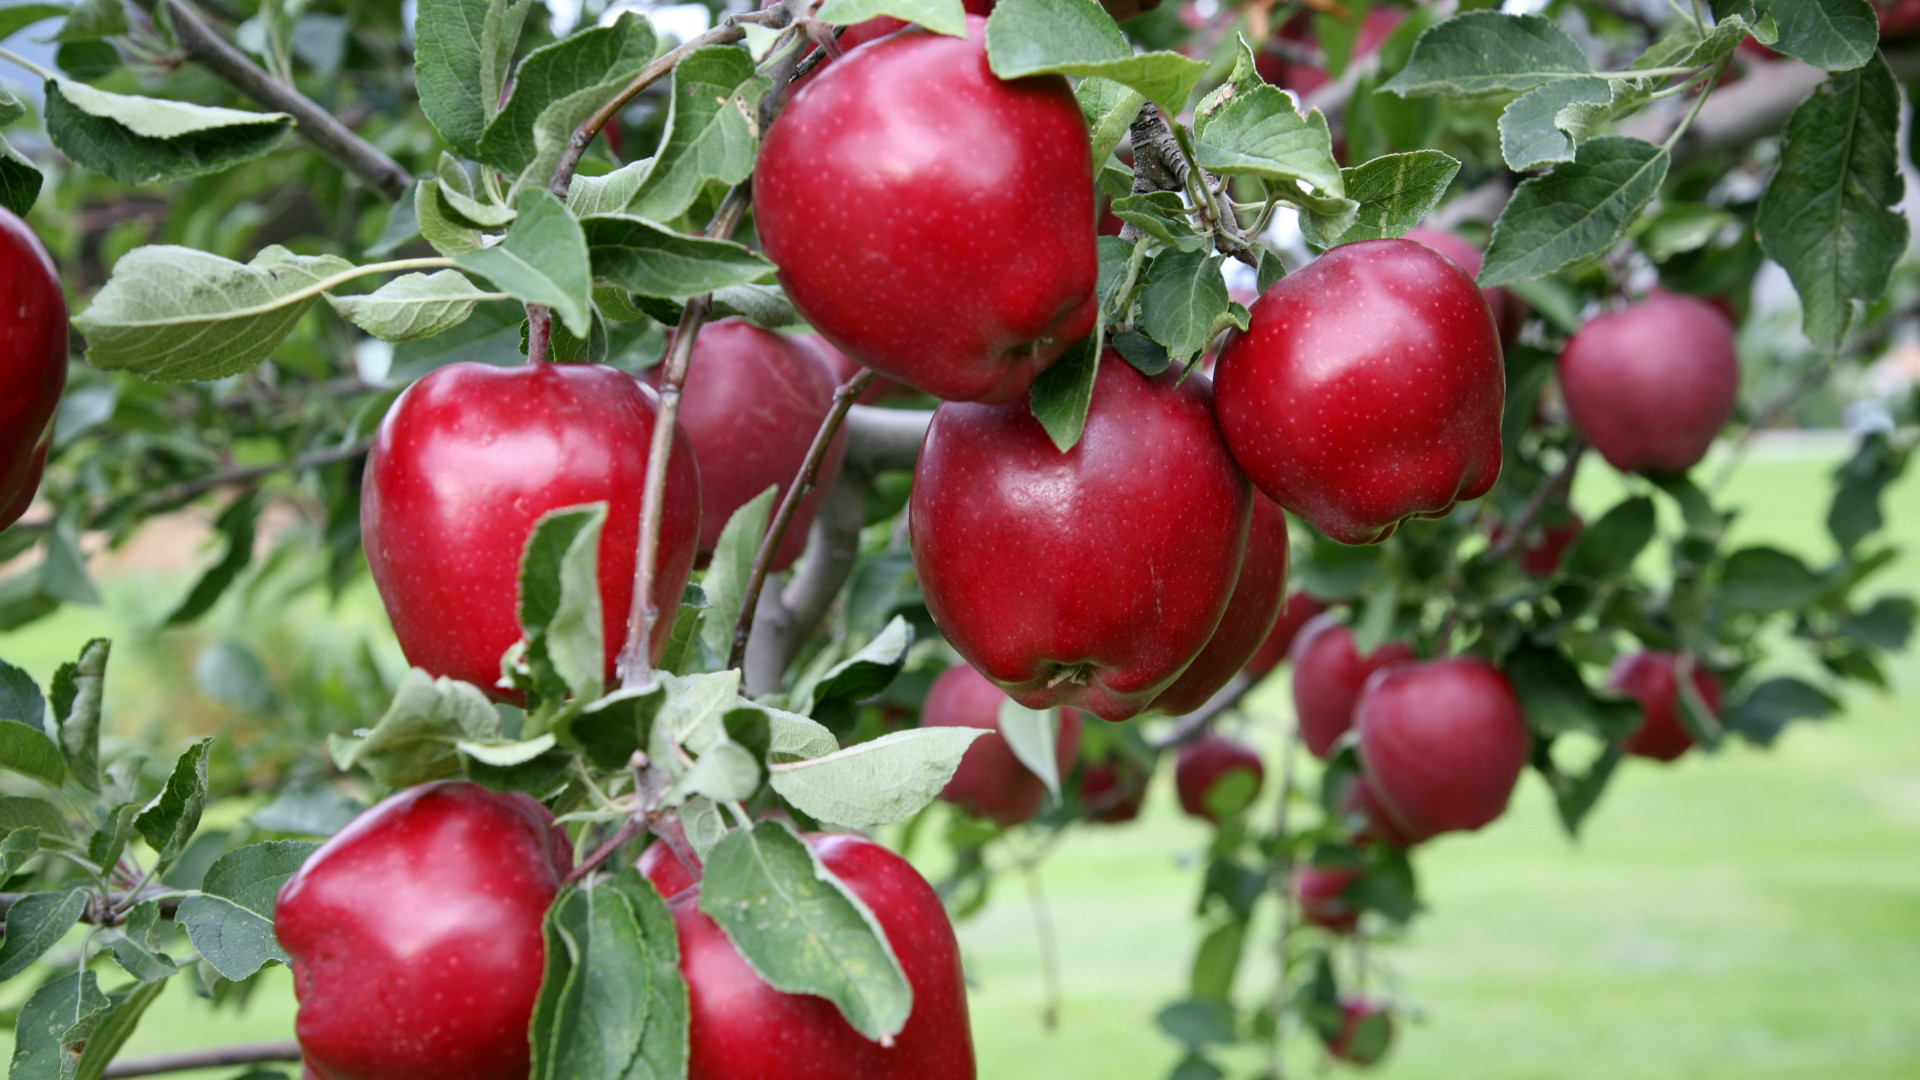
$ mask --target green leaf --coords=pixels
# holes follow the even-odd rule
[[[762,821],[750,829],[731,830],[713,849],[706,862],[699,907],[723,929],[741,955],[763,980],[780,992],[827,997],[859,1033],[876,1041],[899,1033],[909,1016],[913,995],[889,943],[870,910],[817,861],[813,853],[783,821]]]
[[[1460,169],[1460,162],[1439,150],[1420,150],[1408,153],[1386,155],[1342,171],[1346,194],[1358,203],[1356,222],[1336,237],[1324,237],[1309,228],[1309,238],[1324,248],[1340,243],[1399,237],[1419,224],[1445,194]],[[1303,228],[1310,225],[1309,219],[1302,217]]]
[[[23,216],[32,208],[43,185],[44,177],[37,167],[3,138],[0,138],[0,204],[17,216]]]
[[[589,309],[593,275],[580,222],[555,197],[537,188],[523,189],[514,203],[518,217],[500,245],[453,256],[458,266],[489,278],[497,288],[526,303],[548,305],[575,337],[585,338],[589,332]]]
[[[45,731],[46,721],[46,702],[37,684],[25,671],[0,660],[0,719],[17,721],[37,730]]]
[[[1075,88],[1075,96],[1088,123],[1093,160],[1097,173],[1128,134],[1131,123],[1147,99],[1139,92],[1109,79],[1092,77],[1082,79]]]
[[[198,829],[207,798],[207,759],[213,740],[206,737],[188,749],[178,760],[162,791],[141,811],[134,824],[142,837],[156,853],[155,871],[162,871],[182,853]]]
[[[1061,717],[1058,709],[1031,710],[1009,699],[1002,703],[998,715],[998,729],[1017,759],[1031,772],[1042,780],[1056,804],[1061,798],[1057,748]]]
[[[1885,60],[1877,57],[1862,68],[1833,76],[1796,110],[1788,124],[1780,165],[1761,198],[1756,222],[1763,250],[1787,271],[1801,297],[1805,332],[1821,349],[1837,350],[1854,318],[1854,301],[1872,301],[1884,295],[1893,267],[1908,246],[1909,224],[1895,208],[1902,198],[1896,142],[1900,105],[1899,90]]]
[[[753,702],[742,701],[738,708],[756,711],[765,714],[769,730],[768,758],[776,763],[818,758],[838,751],[840,747],[831,731],[819,723],[805,716]]]
[[[598,580],[599,550],[608,508],[605,503],[550,511],[537,522],[525,542],[519,577],[518,617],[526,637],[525,659],[534,674],[535,688],[548,697],[568,690],[579,700],[588,701],[601,697],[605,676],[604,618]]]
[[[416,667],[404,676],[389,708],[371,730],[355,737],[329,736],[329,750],[338,767],[345,772],[359,766],[388,787],[408,787],[457,773],[460,764],[454,744],[462,739],[484,741],[499,737],[499,715],[480,690],[468,684],[445,678],[435,679]]]
[[[417,10],[414,69],[421,105],[431,123],[456,151],[473,158],[488,121],[493,116],[510,71],[512,59],[531,0],[420,0]]]
[[[1916,617],[1916,604],[1912,598],[1901,596],[1880,597],[1866,610],[1849,614],[1840,622],[1840,633],[1847,638],[1893,652],[1905,649],[1913,633]]]
[[[1634,138],[1604,135],[1582,143],[1574,160],[1521,183],[1496,222],[1478,281],[1485,288],[1546,275],[1609,250],[1624,237],[1630,223],[1657,193],[1667,173],[1670,157],[1665,149]]]
[[[709,605],[701,641],[712,655],[723,659],[729,656],[733,646],[734,628],[744,602],[754,560],[764,537],[779,494],[778,486],[770,486],[734,512],[722,530],[702,585]]]
[[[336,311],[371,335],[391,343],[435,336],[467,320],[478,301],[490,298],[456,270],[444,270],[429,274],[407,274],[396,278],[371,294],[359,296],[338,297],[330,294],[325,297]]]
[[[266,831],[318,837],[330,837],[342,829],[367,808],[366,804],[327,784],[315,783],[293,783],[279,789],[272,801],[248,817],[248,821],[255,827]]]
[[[129,34],[131,30],[122,0],[80,0],[74,6],[60,30],[52,37],[44,40],[51,42],[69,42],[95,40]]]
[[[175,626],[191,623],[208,612],[235,579],[251,563],[258,514],[261,500],[256,492],[237,499],[224,510],[215,523],[215,530],[223,539],[225,546],[221,558],[201,576],[180,604],[166,619],[164,625]]]
[[[175,918],[195,947],[222,977],[235,981],[248,978],[268,962],[288,960],[273,935],[272,920],[275,898],[280,888],[320,846],[306,841],[272,841],[244,847],[222,856],[209,868],[199,893],[182,899]]]
[[[61,812],[45,799],[25,796],[0,796],[0,831],[11,835],[16,831],[31,828],[43,836],[63,839],[71,836],[70,826]]]
[[[831,668],[811,690],[812,716],[830,724],[837,718],[850,716],[853,704],[880,693],[890,685],[903,668],[915,636],[912,625],[900,616],[894,616],[876,637],[857,653]]]
[[[570,184],[567,200],[568,209],[580,218],[624,214],[653,167],[653,159],[643,159],[598,177],[575,175]]]
[[[849,828],[868,828],[907,819],[932,801],[950,780],[968,746],[987,731],[975,728],[937,727],[897,732],[808,760],[772,765],[771,784],[780,796],[809,816]]]
[[[0,41],[30,26],[47,19],[68,14],[71,10],[67,5],[46,3],[19,3],[0,8]]]
[[[56,674],[53,686],[55,713],[59,723],[59,739],[73,781],[89,794],[100,792],[99,740],[105,672],[111,645],[107,639],[95,639],[86,645],[75,663],[64,665]],[[64,832],[64,827],[56,830],[43,828],[45,832]],[[29,820],[22,824],[40,824]]]
[[[1640,553],[1653,538],[1656,521],[1655,507],[1651,499],[1638,495],[1623,501],[1582,532],[1568,553],[1564,570],[1566,576],[1598,582],[1611,580],[1629,571]]]
[[[1227,311],[1229,301],[1225,279],[1221,271],[1222,257],[1204,252],[1168,250],[1153,258],[1148,271],[1148,283],[1140,297],[1139,329],[1166,347],[1174,362],[1182,364],[1204,348],[1214,335],[1217,319]]]
[[[78,923],[88,904],[88,893],[80,888],[62,892],[31,893],[17,901],[5,914],[5,940],[0,942],[0,981],[8,980],[22,973],[57,943]]]
[[[264,249],[245,265],[186,247],[150,246],[136,249],[119,259],[108,282],[73,322],[88,339],[87,361],[102,370],[130,370],[154,382],[208,381],[247,371],[272,354],[327,286],[353,271],[352,264],[336,256],[298,256],[277,245]]]
[[[21,1008],[15,1026],[15,1043],[8,1076],[13,1080],[64,1080],[75,1063],[66,1050],[65,1034],[79,1024],[90,1021],[112,1008],[112,1001],[98,990],[96,973],[90,971],[70,971],[57,976],[40,986]]]
[[[704,591],[698,583],[689,583],[675,614],[675,620],[659,668],[677,675],[685,674],[698,651],[692,647],[699,639],[709,605]]]
[[[1865,66],[1876,57],[1879,45],[1880,31],[1873,5],[1867,0],[1771,0],[1769,10],[1776,23],[1778,36],[1772,47],[1816,67],[1835,72],[1848,71]]]
[[[486,126],[472,157],[511,175],[520,173],[540,156],[534,134],[546,109],[579,94],[589,116],[608,100],[653,58],[656,43],[652,25],[637,12],[625,11],[610,25],[589,28],[532,51],[518,64],[507,103]],[[569,137],[580,121],[562,122],[555,126],[566,126]],[[578,107],[565,110],[569,117],[578,114]]]
[[[730,739],[723,737],[711,741],[677,782],[675,792],[682,796],[702,795],[718,803],[742,803],[754,795],[761,783],[761,763],[747,750]]]
[[[666,690],[666,700],[660,709],[652,728],[653,744],[648,752],[661,761],[673,758],[672,745],[679,744],[697,753],[725,735],[722,717],[739,702],[740,669],[727,669],[722,671],[688,676],[659,675],[659,680]]]
[[[1519,96],[1505,108],[1499,123],[1502,152],[1509,169],[1527,171],[1546,164],[1575,161],[1575,149],[1590,128],[1591,106],[1609,106],[1615,97],[1610,81],[1587,75],[1547,82]]]
[[[1072,449],[1082,436],[1100,360],[1100,330],[1076,345],[1034,379],[1030,391],[1030,408],[1034,417],[1046,431],[1055,446],[1063,453]]]
[[[1736,610],[1758,612],[1800,609],[1826,593],[1827,583],[1796,556],[1770,546],[1755,546],[1741,549],[1728,556],[1721,570],[1717,597],[1724,606]]]
[[[133,821],[141,808],[135,803],[125,802],[102,815],[101,823],[87,839],[87,858],[97,866],[111,866],[118,862],[134,832]]]
[[[671,221],[687,211],[710,181],[732,186],[745,181],[752,171],[758,144],[757,105],[771,86],[770,79],[756,75],[752,57],[743,49],[714,46],[695,50],[676,64],[666,135],[652,165],[626,213],[654,221]]]
[[[4,880],[21,871],[26,862],[41,850],[41,832],[36,826],[22,826],[8,829],[0,843],[0,880]]]
[[[879,16],[890,16],[906,22],[916,23],[936,33],[958,37],[967,37],[964,7],[959,0],[826,0],[816,15],[821,21],[833,25],[849,26]]]
[[[65,763],[58,747],[39,727],[8,720],[0,720],[0,766],[41,781],[52,787],[58,787],[66,775]]]
[[[484,236],[470,221],[459,216],[449,204],[447,185],[440,180],[417,184],[413,194],[414,217],[419,234],[442,256],[454,257],[464,253],[479,251],[484,245]]]
[[[82,167],[130,186],[151,186],[175,180],[216,173],[267,154],[280,144],[293,127],[293,118],[283,113],[257,113],[144,97],[109,93],[69,79],[53,78],[45,83],[45,119],[49,137],[62,153]]]
[[[1116,199],[1111,204],[1111,212],[1122,221],[1137,226],[1144,235],[1183,252],[1194,252],[1210,246],[1209,238],[1196,232],[1188,218],[1189,210],[1179,192],[1155,191]]]
[[[1864,538],[1882,528],[1885,522],[1882,506],[1884,492],[1904,473],[1911,451],[1895,449],[1885,433],[1874,432],[1864,435],[1854,456],[1835,472],[1835,493],[1827,518],[1827,528],[1843,553],[1852,554]]]
[[[1729,706],[1722,717],[1724,725],[1757,745],[1770,745],[1789,724],[1797,720],[1822,720],[1841,707],[1840,701],[1828,693],[1797,678],[1782,676],[1766,680],[1753,688],[1745,697]]]
[[[631,216],[596,216],[581,220],[591,253],[593,275],[642,295],[679,301],[728,286],[751,284],[774,272],[771,262],[735,242],[683,235],[653,221]]]
[[[172,958],[160,951],[157,931],[160,913],[159,901],[149,900],[133,906],[124,926],[101,931],[101,935],[117,963],[129,974],[143,982],[153,982],[170,977],[179,970]]]
[[[686,987],[678,969],[678,947],[673,918],[656,891],[630,867],[612,876],[571,887],[558,897],[545,918],[545,971],[530,1028],[533,1080],[570,1080],[593,1077],[670,1080],[686,1076],[688,1008]]]
[[[1403,70],[1379,89],[1405,97],[1439,95],[1462,97],[1528,89],[1569,76],[1592,74],[1592,69],[1580,47],[1556,21],[1543,15],[1514,15],[1478,10],[1435,24],[1420,35]]]
[[[1558,649],[1528,643],[1512,651],[1502,662],[1502,667],[1513,684],[1530,727],[1543,735],[1554,736],[1574,731],[1586,732],[1604,741],[1625,737],[1637,729],[1642,721],[1642,710],[1631,700],[1596,695],[1582,677],[1578,668]]]
[[[1002,79],[1049,74],[1107,78],[1136,90],[1171,115],[1178,115],[1207,71],[1207,64],[1169,51],[1135,53],[1117,26],[1095,0],[1003,0],[994,7],[987,24],[987,48],[991,70]]]
[[[1332,152],[1332,138],[1325,119],[1317,109],[1303,116],[1297,109],[1291,96],[1279,89],[1254,80],[1246,84],[1228,83],[1206,96],[1198,109],[1193,128],[1195,157],[1203,167],[1218,174],[1253,176],[1277,186],[1277,192],[1290,197],[1297,181],[1304,182],[1327,196],[1336,198],[1345,195],[1342,172]],[[1253,61],[1242,58],[1248,68]],[[1249,49],[1242,40],[1243,53]]]

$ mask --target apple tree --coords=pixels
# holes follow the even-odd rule
[[[1223,1052],[1280,1078],[1297,1043],[1358,1066],[1386,1053],[1399,1003],[1367,986],[1366,937],[1417,916],[1419,845],[1493,822],[1531,771],[1575,834],[1618,771],[1830,715],[1910,637],[1916,606],[1875,583],[1895,555],[1879,503],[1913,452],[1910,404],[1868,425],[1831,485],[1828,564],[1731,537],[1724,471],[1767,426],[1833,419],[1828,380],[1852,378],[1914,314],[1896,135],[1904,83],[1920,76],[1913,5],[1850,0],[1393,4],[1387,0],[780,0],[707,6],[481,0],[79,0],[0,5],[0,55],[31,92],[0,95],[0,630],[100,601],[88,559],[186,514],[208,519],[218,553],[158,618],[168,641],[219,614],[265,629],[303,598],[376,590],[406,668],[298,631],[219,641],[183,659],[229,721],[181,750],[107,729],[110,643],[95,640],[45,684],[0,662],[0,978],[32,982],[12,1020],[18,1080],[103,1077],[150,1004],[176,978],[217,1004],[244,1000],[267,964],[293,967],[298,1042],[197,1057],[187,1065],[296,1061],[316,1080],[976,1076],[954,919],[976,912],[1016,857],[1134,817],[1164,755],[1184,811],[1208,822],[1192,977],[1159,1014],[1184,1080],[1223,1076]],[[1295,708],[1280,738],[1261,739],[1242,698],[1285,663]],[[1569,503],[1579,473],[1612,473],[1619,501],[1588,522]],[[1277,959],[1266,986],[1236,976],[1253,949]],[[122,1060],[114,1076],[181,1066]]]

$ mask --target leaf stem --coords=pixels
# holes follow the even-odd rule
[[[1710,96],[1719,76],[1724,72],[1731,57],[1723,59],[1717,63],[1693,104],[1677,127],[1668,136],[1661,146],[1670,154],[1674,147],[1689,128]]]
[[[58,78],[57,74],[26,58],[4,48],[0,48],[0,60],[5,60],[27,70],[44,81],[52,81]]]

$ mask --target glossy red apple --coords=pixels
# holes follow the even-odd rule
[[[1292,893],[1299,906],[1303,922],[1343,935],[1354,933],[1359,921],[1360,910],[1343,897],[1345,890],[1362,876],[1361,870],[1349,867],[1325,867],[1306,865],[1295,870],[1292,876]]]
[[[1144,764],[1130,759],[1117,757],[1086,765],[1083,770],[1080,788],[1081,801],[1090,820],[1108,824],[1124,823],[1136,819],[1143,807],[1151,772]]]
[[[1362,690],[1372,674],[1391,663],[1411,659],[1414,651],[1403,642],[1385,642],[1365,657],[1359,656],[1352,630],[1330,613],[1310,619],[1294,640],[1291,656],[1293,675],[1291,687],[1301,739],[1314,756],[1326,760],[1339,740],[1354,724],[1354,712]]]
[[[1482,251],[1471,242],[1455,233],[1419,225],[1405,234],[1404,238],[1432,248],[1458,265],[1469,277],[1477,278],[1483,263]],[[1482,290],[1500,332],[1503,348],[1510,348],[1516,343],[1527,314],[1526,303],[1502,286]]]
[[[1457,500],[1477,498],[1490,489],[1499,474],[1505,377],[1498,331],[1482,293],[1457,265],[1425,245],[1394,239],[1341,245],[1270,287],[1251,309],[1250,328],[1225,346],[1216,372],[1219,421],[1236,458],[1263,492],[1337,541],[1350,544],[1382,542],[1407,516],[1444,516]]]
[[[1609,686],[1637,700],[1643,709],[1644,723],[1620,745],[1628,753],[1665,762],[1676,760],[1692,746],[1695,740],[1682,723],[1678,668],[1681,656],[1666,652],[1650,652],[1619,656],[1610,671]],[[1689,665],[1694,685],[1711,714],[1717,718],[1721,713],[1722,686],[1715,676],[1695,662]]]
[[[966,991],[957,943],[939,896],[910,864],[885,848],[856,835],[807,836],[806,840],[824,864],[875,914],[914,992],[912,1011],[904,1028],[887,1048],[858,1034],[826,998],[786,994],[767,986],[739,954],[719,926],[698,910],[698,890],[683,892],[670,902],[681,946],[681,969],[688,983],[690,1015],[689,1080],[975,1080],[976,1069],[967,1014]]]
[[[50,444],[60,397],[66,383],[68,358],[67,310],[57,270],[45,247],[20,218],[0,206],[0,530],[6,529],[26,511],[38,488]]]
[[[508,368],[460,362],[437,369],[406,390],[394,403],[380,427],[366,467],[361,516],[362,536],[370,568],[408,662],[433,674],[467,681],[506,701],[499,688],[501,654],[523,637],[517,619],[518,577],[525,541],[539,518],[553,510],[607,501],[598,568],[603,610],[607,677],[612,681],[617,653],[623,648],[633,591],[641,497],[657,405],[655,393],[626,372],[600,365],[534,364]],[[660,611],[649,646],[656,661],[664,650],[682,592],[691,574],[700,525],[700,482],[693,451],[683,432],[675,432],[652,600]]]
[[[376,805],[323,845],[278,892],[273,932],[291,959],[299,1007],[295,1031],[310,1067],[333,1080],[525,1080],[531,1064],[527,1030],[543,975],[543,918],[572,864],[571,847],[548,810],[526,795],[493,793],[468,783],[439,783],[406,790]]]
[[[890,16],[878,16],[848,26],[837,37],[838,48],[843,53],[908,27],[909,22]],[[963,6],[966,13],[983,16],[990,14],[996,0],[964,0]],[[824,59],[813,71],[794,81],[795,89],[808,83],[832,59]]]
[[[1419,841],[1442,832],[1478,830],[1502,815],[1529,754],[1529,735],[1518,699],[1506,676],[1483,658],[1462,656],[1423,662],[1404,662],[1379,670],[1369,679],[1355,712],[1360,761],[1377,801],[1403,835]]]
[[[1384,1004],[1361,998],[1347,998],[1342,1000],[1342,1025],[1336,1037],[1326,1043],[1329,1056],[1352,1065],[1369,1066],[1378,1063],[1391,1047],[1394,1033],[1392,1011]]]
[[[1681,473],[1700,461],[1732,414],[1737,399],[1739,368],[1732,325],[1708,302],[1676,293],[1662,293],[1591,319],[1569,340],[1559,359],[1558,371],[1565,402],[1575,428],[1617,469],[1630,472]]]
[[[1874,0],[1880,35],[1885,40],[1905,37],[1920,31],[1920,0]]]
[[[984,676],[963,663],[947,669],[933,683],[922,707],[922,727],[960,726],[986,729],[992,732],[973,741],[956,771],[939,798],[1007,828],[1030,820],[1040,811],[1047,792],[1042,780],[1021,763],[999,730],[999,712],[1009,697]],[[1075,709],[1063,709],[1060,713],[1055,751],[1058,775],[1064,778],[1078,757],[1083,719]]]
[[[1298,634],[1307,622],[1327,609],[1325,604],[1302,589],[1292,593],[1264,643],[1249,662],[1245,670],[1249,678],[1258,679],[1265,676],[1287,658],[1292,645]]]
[[[918,581],[935,623],[966,660],[1027,707],[1074,706],[1115,721],[1144,711],[1200,652],[1219,625],[1239,573],[1253,491],[1227,451],[1213,417],[1210,382],[1197,372],[1181,380],[1173,369],[1149,380],[1110,350],[1100,363],[1083,438],[1065,455],[1058,451],[1024,401],[1010,405],[945,404],[934,415],[919,457],[910,500],[911,545]]]
[[[969,15],[970,39],[959,39],[911,29],[846,53],[796,96],[766,132],[754,180],[755,219],[764,250],[795,306],[824,337],[868,367],[947,400],[1006,402],[1022,397],[1033,377],[1094,329],[1096,266],[1092,172],[1086,123],[1065,79],[1054,75],[1002,82],[988,68],[983,19]]]
[[[1264,767],[1257,753],[1246,745],[1214,734],[1207,734],[1184,745],[1178,755],[1175,772],[1176,787],[1183,810],[1190,815],[1218,824],[1223,818],[1241,812],[1257,798],[1264,779]],[[1251,784],[1235,777],[1251,777]]]
[[[837,380],[823,356],[801,340],[764,330],[740,319],[725,319],[702,328],[695,342],[677,418],[698,461],[701,504],[700,550],[703,558],[713,551],[728,520],[742,506],[771,486],[779,487],[774,509],[801,470],[816,434],[830,412]],[[773,570],[787,568],[804,549],[809,527],[843,461],[847,442],[843,432],[830,445],[814,490],[803,498],[775,556]],[[656,365],[647,380],[657,387],[660,371]]]
[[[1256,493],[1245,555],[1232,598],[1212,638],[1186,671],[1153,702],[1152,710],[1169,715],[1181,715],[1198,709],[1242,671],[1267,639],[1284,605],[1289,543],[1285,515],[1278,505]]]

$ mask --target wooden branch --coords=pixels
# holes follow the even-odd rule
[[[743,672],[748,693],[755,696],[775,691],[805,642],[822,622],[850,576],[857,561],[861,533],[865,523],[865,495],[871,475],[850,465],[844,467],[821,503],[809,533],[808,544],[787,588],[781,592],[765,591],[756,609]]]
[[[847,465],[860,471],[871,472],[913,469],[933,415],[932,411],[889,409],[855,404],[849,411],[845,425],[848,434]]]
[[[102,1075],[108,1080],[255,1064],[302,1061],[302,1054],[297,1041],[288,1040],[283,1042],[262,1043],[170,1053],[122,1060],[108,1065]]]

